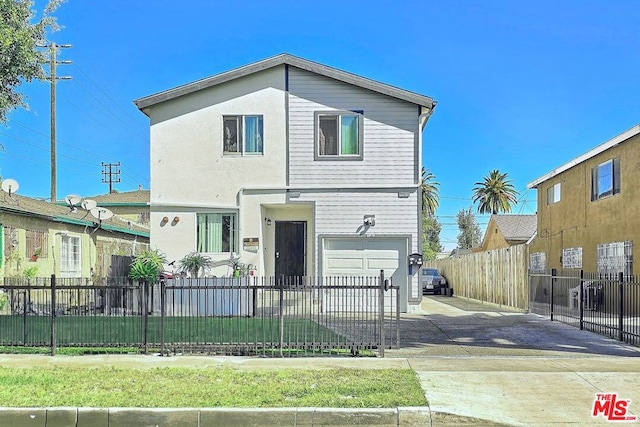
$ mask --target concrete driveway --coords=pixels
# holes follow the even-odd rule
[[[610,356],[640,356],[640,348],[626,345],[612,339],[544,318],[540,316],[459,297],[433,296],[424,296],[421,315],[406,315],[401,318],[401,350],[385,350],[385,357],[467,356],[558,356],[567,357]]]
[[[464,299],[436,296],[425,298],[422,305],[423,314],[403,316],[401,326],[401,349],[387,350],[384,356],[405,358],[418,375],[429,403],[432,425],[521,425],[526,426],[599,425],[610,424],[603,414],[592,416],[596,393],[617,393],[618,399],[631,399],[626,416],[640,418],[640,348],[629,346],[617,341],[537,316]]]

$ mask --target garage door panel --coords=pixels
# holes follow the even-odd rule
[[[384,270],[385,276],[392,278],[394,284],[406,289],[407,266],[406,268],[407,243],[405,239],[376,238],[358,239],[336,238],[326,238],[323,243],[323,269],[322,274],[326,276],[379,276],[380,270]],[[377,290],[373,294],[357,289],[331,290],[325,296],[325,309],[331,311],[360,309],[377,311]],[[389,293],[385,293],[385,307],[390,307],[392,303]],[[407,305],[403,300],[402,304]]]
[[[338,258],[332,257],[327,260],[327,268],[331,271],[335,270],[338,271],[350,271],[354,270],[361,271],[364,267],[364,260],[360,258]]]
[[[371,270],[379,271],[379,270],[384,268],[385,272],[391,270],[395,271],[398,267],[398,263],[397,259],[376,258],[372,257],[366,259],[366,269]]]

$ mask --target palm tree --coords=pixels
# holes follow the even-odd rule
[[[422,178],[421,182],[422,200],[422,211],[428,216],[433,216],[439,205],[439,183],[435,181],[435,175],[424,167],[422,167],[421,174]]]
[[[508,177],[507,173],[502,174],[497,170],[493,170],[485,177],[483,182],[476,182],[473,191],[473,203],[478,202],[478,212],[482,214],[488,213],[495,214],[502,212],[506,213],[511,211],[512,205],[517,205],[517,197],[518,193],[515,189]]]

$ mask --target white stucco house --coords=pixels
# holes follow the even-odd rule
[[[200,251],[215,260],[225,260],[235,253],[252,268],[252,274],[265,277],[304,276],[379,275],[381,268],[401,289],[401,310],[412,311],[422,298],[418,272],[407,263],[409,255],[419,252],[421,207],[420,180],[423,130],[436,105],[434,99],[288,54],[283,54],[136,100],[135,105],[150,118],[150,204],[151,246],[165,252],[169,260],[178,260],[191,251]],[[231,274],[225,265],[211,272],[219,276]]]

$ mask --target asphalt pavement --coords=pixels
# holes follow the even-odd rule
[[[326,369],[338,367],[379,369],[386,368],[411,368],[416,372],[428,401],[427,407],[341,410],[329,408],[227,409],[43,408],[0,408],[0,425],[49,427],[64,426],[163,426],[268,425],[317,426],[321,425],[484,426],[535,426],[610,425],[613,421],[607,420],[603,403],[599,403],[596,417],[592,416],[597,393],[626,402],[624,417],[640,417],[640,348],[632,346],[535,315],[457,297],[434,296],[423,298],[422,313],[403,315],[401,319],[401,344],[399,349],[385,350],[385,358],[290,358],[282,359],[238,357],[111,355],[74,357],[24,356],[0,355],[0,366],[128,366],[142,369],[163,366],[232,367],[236,369]]]

